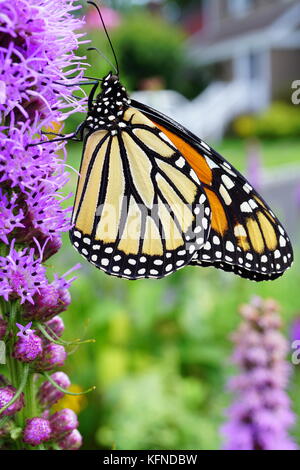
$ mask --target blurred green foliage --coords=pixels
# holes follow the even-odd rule
[[[261,138],[275,138],[279,139],[292,137],[299,138],[300,134],[300,114],[297,107],[283,102],[276,102],[271,105],[269,109],[260,114],[254,115],[248,115],[237,118],[233,124],[233,129],[239,137],[250,137],[255,136]]]
[[[80,428],[85,438],[85,448],[150,449],[218,449],[221,444],[219,429],[224,419],[224,410],[230,402],[230,396],[226,391],[226,383],[233,370],[230,364],[231,344],[229,338],[239,321],[237,311],[240,304],[246,302],[254,295],[276,298],[282,305],[284,322],[287,327],[299,307],[298,294],[300,274],[294,267],[282,279],[269,283],[255,284],[212,269],[187,268],[166,279],[158,281],[145,280],[133,282],[112,278],[84,263],[78,279],[72,287],[73,302],[64,317],[66,325],[66,338],[78,337],[88,323],[85,336],[96,338],[98,342],[81,346],[74,356],[70,356],[66,367],[74,382],[86,388],[95,383],[98,389],[87,396],[87,406],[80,415]],[[54,262],[56,266],[61,262],[65,267],[77,262],[78,256],[66,243],[64,249]],[[299,394],[295,398],[300,409]]]
[[[144,80],[156,78],[160,80],[163,87],[176,90],[189,98],[194,98],[205,88],[211,78],[210,71],[197,66],[188,60],[185,50],[185,35],[181,27],[174,24],[169,23],[161,17],[152,14],[142,9],[137,8],[123,14],[120,26],[109,31],[110,36],[118,59],[120,70],[120,79],[127,88],[129,92],[140,88]],[[85,75],[103,78],[113,67],[102,57],[94,51],[87,51],[87,47],[91,46],[96,47],[114,64],[114,60],[112,52],[99,20],[99,29],[88,29],[86,38],[92,43],[82,45],[79,51],[79,55],[86,56],[89,65]],[[73,115],[68,121],[68,131],[76,128],[80,121],[79,115]],[[87,93],[89,88],[85,87]]]
[[[160,77],[164,86],[181,92],[187,96],[196,96],[204,87],[209,77],[202,76],[202,69],[198,68],[187,60],[185,50],[185,36],[182,27],[166,22],[163,18],[141,10],[122,16],[122,21],[119,27],[110,31],[110,36],[116,52],[120,68],[120,77],[129,90],[139,89],[143,80],[154,77]],[[110,66],[101,58],[97,58],[94,53],[88,53],[88,63],[92,65],[88,72],[94,76],[102,77],[110,70]],[[112,60],[112,54],[102,29],[88,31],[88,36],[91,40],[92,44],[98,47]]]
[[[178,74],[184,61],[183,33],[179,28],[169,25],[162,19],[146,13],[139,13],[125,18],[120,27],[113,32],[112,38],[114,46],[118,53],[118,59],[122,76],[126,79],[127,85],[130,89],[138,89],[143,79],[150,77],[162,77],[167,88],[175,88],[179,79]]]
[[[178,78],[178,70],[182,65],[184,59],[183,42],[184,37],[182,31],[178,28],[167,23],[162,19],[142,11],[130,14],[126,16],[124,14],[120,27],[110,31],[111,39],[115,49],[119,64],[121,77],[122,82],[131,90],[138,89],[142,79],[159,76],[163,78],[167,87],[174,87]],[[89,69],[88,74],[93,76],[102,77],[111,70],[111,66],[102,58],[92,52],[87,55],[88,63],[92,65]],[[92,30],[88,31],[88,38],[91,39],[91,45],[98,47],[114,64],[112,54],[107,40],[102,29],[99,26],[99,30]]]
[[[299,164],[300,148],[300,139],[294,138],[287,139],[263,139],[259,141],[259,149],[262,166],[265,168],[274,168],[282,165]],[[249,139],[247,140],[239,138],[227,138],[218,144],[218,151],[236,167],[241,171],[246,170],[248,165],[247,158],[247,150],[249,147]]]

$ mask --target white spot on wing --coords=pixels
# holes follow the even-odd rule
[[[247,213],[251,213],[252,211],[252,210],[248,202],[247,203],[246,201],[242,203],[240,207],[242,212]]]
[[[227,189],[232,189],[235,185],[233,181],[226,175],[222,175],[222,180]]]
[[[229,206],[232,202],[232,200],[227,190],[223,184],[221,184],[220,187],[220,193],[225,203],[225,204]]]
[[[208,157],[205,157],[207,163],[210,168],[210,169],[219,168],[220,168],[213,160]]]

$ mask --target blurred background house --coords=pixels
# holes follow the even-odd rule
[[[163,110],[179,120],[196,134],[208,139],[218,140],[222,138],[229,125],[236,116],[243,114],[262,111],[269,107],[272,101],[280,99],[290,99],[292,82],[300,75],[300,4],[298,0],[206,0],[195,8],[193,24],[191,20],[191,12],[187,16],[186,23],[189,32],[197,27],[201,29],[187,39],[187,53],[194,64],[210,69],[211,84],[190,103],[176,94],[168,91],[138,93],[135,97],[157,108],[158,103]]]
[[[200,32],[193,35],[189,42],[189,50],[192,60],[202,65],[214,67],[214,81],[204,93],[208,94],[210,89],[217,89],[219,106],[221,110],[216,120],[215,115],[212,123],[205,120],[204,131],[205,136],[221,137],[229,123],[236,115],[265,110],[274,100],[283,99],[289,99],[291,94],[291,85],[295,78],[300,76],[300,1],[274,0],[210,0],[203,3],[204,26]]]

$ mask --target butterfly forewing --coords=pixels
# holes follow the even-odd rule
[[[86,137],[73,215],[74,227],[71,231],[71,241],[81,254],[98,267],[110,274],[131,279],[147,277],[158,278],[165,276],[188,264],[196,253],[207,241],[210,228],[210,209],[207,197],[199,179],[196,174],[167,136],[138,110],[129,108],[124,115],[117,132],[99,130],[91,133]]]

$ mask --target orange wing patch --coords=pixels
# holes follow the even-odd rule
[[[204,157],[196,150],[182,139],[165,128],[159,124],[153,121],[156,126],[166,135],[184,157],[196,173],[200,180],[202,182],[208,185],[212,185],[212,170],[208,165]]]
[[[211,227],[218,233],[222,235],[227,231],[228,225],[226,215],[223,207],[217,195],[210,189],[204,188],[204,189],[209,201],[212,213],[211,223]]]

